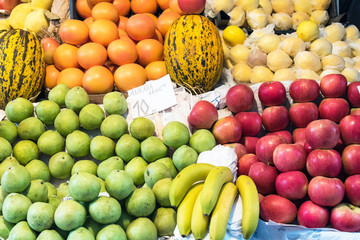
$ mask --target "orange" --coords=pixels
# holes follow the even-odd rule
[[[107,49],[109,58],[113,63],[119,65],[119,66],[130,63],[134,63],[137,60],[138,56],[137,50],[135,44],[134,44],[129,41],[123,40],[124,39],[119,39],[110,43]]]
[[[181,17],[180,16],[178,13],[170,11],[165,11],[167,12],[163,12],[159,15],[157,23],[157,28],[161,33],[164,37],[165,36],[168,30],[174,21]]]
[[[103,66],[93,66],[86,71],[83,77],[82,83],[82,87],[90,94],[98,94],[107,93],[112,91],[114,86],[114,79],[113,75],[109,69]]]
[[[159,41],[162,45],[164,40],[164,39],[162,35],[159,30],[156,29],[155,31],[155,35],[151,38],[156,40]]]
[[[59,31],[59,35],[63,42],[68,43],[74,45],[79,45],[84,43],[88,41],[89,35],[89,29],[88,25],[84,22],[80,20],[72,19],[67,19],[67,20],[63,22],[60,26]]]
[[[136,44],[136,48],[138,52],[138,58],[137,63],[138,63],[144,67],[150,63],[155,61],[159,61],[163,60],[163,56],[164,48],[162,44],[158,41],[154,39],[145,39],[140,41]]]
[[[138,42],[134,40],[127,35],[122,35],[120,38],[120,39],[125,40],[136,45],[137,43]]]
[[[85,19],[82,21],[88,25],[88,28],[90,24],[94,21],[92,17],[89,17]]]
[[[91,41],[99,43],[107,47],[111,42],[119,38],[119,33],[117,27],[117,25],[113,22],[109,20],[105,19],[100,19],[95,21],[90,25],[89,30],[89,34]]]
[[[170,10],[174,12],[179,14],[180,15],[184,15],[184,11],[183,13],[178,4],[178,0],[169,0],[169,6]]]
[[[66,68],[75,68],[79,67],[77,60],[77,56],[78,48],[75,46],[68,44],[62,44],[58,47],[57,47],[54,53],[53,60],[54,58],[54,65],[60,70],[62,70]]]
[[[126,26],[128,19],[127,17],[123,16],[120,15],[119,18],[118,28],[125,30],[126,30]]]
[[[111,0],[86,0],[88,1],[92,4],[95,5],[101,2],[111,2]]]
[[[118,10],[120,16],[124,16],[128,15],[128,14],[130,11],[130,0],[114,0],[113,3],[113,4]]]
[[[72,88],[76,86],[80,86],[82,85],[82,81],[84,74],[84,72],[78,68],[69,68],[62,70],[59,74],[59,75],[57,79],[57,84],[64,83],[70,88]]]
[[[166,75],[167,73],[166,66],[164,61],[156,61],[149,63],[145,68],[145,69],[148,81],[149,80],[155,80],[160,78]]]
[[[122,36],[128,36],[125,30],[118,28],[119,36],[120,40]]]
[[[50,89],[56,86],[57,84],[57,78],[60,72],[59,71],[54,65],[50,65],[46,66],[45,83],[45,88],[49,88]]]
[[[119,19],[119,12],[117,8],[111,3],[107,2],[103,2],[96,4],[92,9],[91,13],[94,20],[95,21],[99,19],[107,19],[114,22],[115,23],[117,23]]]
[[[157,3],[162,10],[168,9],[169,7],[169,0],[157,0]]]
[[[138,41],[149,38],[153,37],[155,35],[156,25],[152,17],[145,13],[140,13],[142,14],[135,14],[130,17],[129,18],[126,25],[126,30],[129,36],[130,37],[135,40]]]
[[[139,86],[144,85],[147,80],[146,72],[144,68],[140,65],[135,63],[129,63],[118,67],[114,74],[114,77],[115,83],[120,92],[125,92]]]
[[[157,9],[157,1],[155,0],[131,0],[131,9],[133,13],[155,13]]]
[[[93,66],[100,65],[104,65],[104,64],[107,60],[107,52],[106,48],[102,45],[98,43],[92,42],[90,42],[83,45],[78,49],[77,56],[77,60],[80,66],[84,68],[84,69],[88,69]]]
[[[148,14],[151,18],[152,16],[153,21],[154,20],[156,26],[157,21],[157,18],[154,14],[150,13],[145,13]]]
[[[94,5],[87,0],[77,0],[76,3],[76,7],[75,5],[78,14],[84,19],[90,17],[91,15],[91,10]]]

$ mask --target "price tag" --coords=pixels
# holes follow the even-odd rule
[[[5,111],[0,109],[0,120],[3,120],[6,116]]]
[[[357,86],[357,88],[359,92],[360,95],[360,86]]]
[[[127,100],[129,113],[133,116],[133,118],[146,116],[166,109],[176,105],[176,98],[170,77],[171,76],[167,75],[157,80],[148,81],[143,85],[139,87],[129,90]]]

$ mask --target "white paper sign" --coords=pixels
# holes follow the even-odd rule
[[[0,109],[0,120],[3,120],[6,116],[5,111]]]
[[[139,87],[129,90],[127,99],[129,114],[131,114],[133,118],[146,116],[154,113],[159,112],[176,105],[176,98],[170,77],[171,76],[167,75],[157,80],[148,81],[143,85]]]
[[[360,86],[357,86],[357,88],[360,94]]]

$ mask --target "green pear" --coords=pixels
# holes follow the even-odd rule
[[[214,147],[216,146],[216,140],[214,136],[209,130],[205,129],[197,129],[190,138],[189,142],[189,146],[196,150],[196,151],[198,154],[204,151],[210,150]]]
[[[152,189],[153,192],[155,196],[157,202],[160,206],[165,207],[169,207],[171,206],[169,196],[169,192],[172,181],[172,179],[170,178],[163,178],[155,183]]]
[[[50,182],[45,182],[46,185],[48,190],[48,197],[51,196],[57,196],[57,188]]]
[[[128,108],[126,100],[123,94],[119,92],[117,92],[113,91],[115,92],[110,92],[106,94],[105,95],[103,98],[103,105],[105,110],[109,115],[116,114],[122,115],[122,114],[126,113],[126,112]]]
[[[59,132],[52,130],[47,130],[41,135],[37,141],[37,144],[40,151],[41,152],[50,156],[61,151],[64,151],[65,141],[63,137]]]
[[[98,166],[94,161],[90,160],[80,160],[74,163],[71,173],[71,175],[73,175],[78,172],[86,172],[95,175],[97,174],[97,170]]]
[[[90,144],[91,140],[90,136],[86,133],[82,131],[78,130],[76,130],[66,136],[66,149],[69,154],[74,157],[84,157],[90,154]]]
[[[100,130],[102,134],[103,135],[115,140],[119,139],[122,135],[128,132],[128,124],[126,120],[123,116],[116,114],[112,114],[114,115],[110,115],[104,119],[102,123],[101,122]]]
[[[32,160],[24,166],[29,171],[31,178],[31,180],[40,179],[41,179],[45,182],[49,182],[51,177],[50,174],[50,172],[48,166],[42,161],[37,159],[33,159],[35,160]]]
[[[3,174],[9,166],[18,165],[19,165],[19,163],[15,157],[11,156],[8,157],[0,163],[0,180]]]
[[[163,143],[161,139],[155,136],[151,136],[141,142],[140,146],[141,156],[148,162],[153,162],[156,160],[167,156],[168,152],[168,150],[167,146]]]
[[[2,120],[1,122],[0,120],[0,137],[2,137],[9,141],[11,144],[15,142],[18,136],[17,127],[18,126],[14,123],[10,121],[6,120]]]
[[[42,31],[43,28],[47,29],[49,26],[49,21],[45,15],[45,13],[44,9],[38,9],[31,12],[26,16],[24,24],[24,29],[35,34],[40,34],[43,30]]]
[[[164,164],[161,162],[156,161],[149,164],[146,168],[144,174],[145,183],[151,188],[152,188],[155,183],[160,180],[164,178],[170,178],[173,176],[172,175],[169,168]]]
[[[34,203],[35,202],[47,202],[48,196],[48,191],[47,186],[44,181],[40,179],[35,179],[37,180],[32,180],[28,187],[27,186],[26,190],[22,193],[26,196]]]
[[[61,199],[62,199],[69,195],[69,183],[67,182],[63,182],[59,184],[57,191],[57,196]]]
[[[2,137],[0,137],[0,162],[1,162],[8,157],[11,156],[12,152],[12,147],[9,141]]]
[[[95,175],[85,172],[77,172],[70,178],[69,185],[69,191],[72,198],[79,201],[88,202],[93,200],[97,198],[99,194],[101,188],[101,184],[98,180],[98,179]]]
[[[140,143],[137,139],[132,136],[128,134],[123,134],[125,135],[122,135],[118,141],[117,141],[115,149],[116,155],[123,159],[126,163],[130,161],[133,158],[139,155],[140,151]]]
[[[88,216],[83,226],[84,227],[88,230],[96,237],[96,236],[100,230],[104,227],[104,225],[97,222],[89,216]]]
[[[187,144],[190,138],[190,132],[187,126],[181,122],[177,121],[171,121],[166,124],[162,131],[162,135],[164,144],[175,149],[183,145]]]
[[[85,223],[86,217],[86,210],[84,206],[78,202],[74,200],[65,200],[67,201],[62,201],[57,208],[54,215],[54,221],[57,227],[65,231],[70,231],[77,228],[81,226]]]
[[[165,158],[161,158],[155,161],[160,162],[166,165],[169,169],[171,173],[173,179],[174,178],[175,178],[178,173],[178,171],[174,164],[172,159],[169,157],[163,157]]]
[[[119,224],[126,232],[126,230],[128,226],[135,218],[135,217],[128,214],[126,210],[127,209],[122,209],[122,211],[121,215],[119,219],[116,223]]]
[[[132,136],[140,141],[142,141],[149,137],[154,135],[155,131],[155,124],[149,119],[145,117],[137,117],[139,118],[135,118],[130,124],[130,133]]]
[[[135,157],[128,162],[125,167],[125,171],[132,177],[135,185],[138,186],[142,185],[145,183],[144,174],[145,170],[148,165],[148,164],[142,157],[138,156],[139,157]]]
[[[37,141],[40,136],[45,132],[45,127],[42,121],[35,117],[28,117],[20,122],[18,126],[18,134],[21,139],[26,140],[30,140]]]
[[[139,217],[130,223],[126,230],[126,234],[129,240],[156,240],[157,238],[157,230],[155,225],[149,218],[143,217]]]
[[[27,221],[30,227],[34,230],[40,232],[47,229],[50,229],[53,223],[54,219],[54,212],[53,208],[49,203],[39,202],[34,202],[29,208],[27,214]]]
[[[98,178],[99,182],[101,183],[101,187],[99,195],[102,193],[107,192],[106,190],[105,181],[99,177]]]
[[[1,185],[0,188],[0,216],[2,213],[2,208],[5,197],[9,194],[7,193],[4,191],[3,192]]]
[[[125,205],[127,212],[131,215],[138,217],[144,217],[148,216],[155,210],[156,202],[155,196],[151,189],[149,188],[138,188],[133,191],[133,192],[126,200]]]
[[[46,203],[50,204],[54,212],[55,212],[57,208],[61,202],[61,200],[58,196],[54,195],[50,195],[52,196],[48,196],[48,202]]]
[[[92,219],[101,224],[109,224],[114,223],[120,218],[121,214],[121,206],[120,204],[115,198],[111,197],[104,196],[100,196],[89,204],[89,213]]]
[[[30,199],[23,195],[18,193],[11,193],[4,199],[3,206],[3,215],[6,221],[13,223],[17,223],[23,220],[26,220],[27,212],[31,204],[32,204]]]
[[[22,140],[18,142],[17,142],[14,147],[13,150],[13,156],[17,159],[20,164],[25,165],[29,162],[34,159],[39,159],[39,151],[38,147],[36,143],[30,140]]]
[[[85,106],[90,103],[89,95],[87,93],[84,88],[83,88],[79,86],[76,86],[72,88],[66,93],[65,100],[65,105],[68,109],[72,109],[74,112],[79,113],[81,109]]]
[[[123,160],[119,157],[117,156],[113,156],[103,161],[98,165],[97,172],[98,177],[99,177],[104,180],[105,180],[108,175],[114,170],[124,170],[124,164]]]
[[[105,182],[105,186],[107,191],[110,195],[118,200],[121,200],[126,198],[134,191],[136,187],[135,186],[132,178],[128,173],[123,170],[114,170],[106,177]]]
[[[60,83],[50,90],[48,94],[48,99],[58,104],[61,108],[65,107],[65,97],[67,93],[70,89],[65,83]]]
[[[191,147],[187,145],[180,146],[182,147],[177,148],[173,154],[172,159],[175,166],[178,170],[179,171],[192,164],[197,162],[198,156],[198,154],[196,150]]]
[[[66,152],[58,152],[51,157],[48,164],[51,176],[52,176],[59,179],[65,179],[71,176],[71,170],[74,164],[75,163],[73,158]]]
[[[80,124],[84,129],[89,130],[94,130],[100,128],[100,127],[102,123],[105,118],[105,114],[102,108],[96,104],[90,103],[83,107],[80,112],[79,115]]]
[[[3,174],[1,178],[1,185],[3,190],[9,193],[17,192],[19,193],[25,190],[28,186],[30,184],[31,178],[29,171],[23,166],[21,165],[14,165],[8,167]]]
[[[172,208],[164,208],[163,207],[156,209],[156,210],[154,214],[153,221],[157,229],[157,233],[159,237],[166,236],[171,236],[173,233],[175,229],[176,225],[176,211]]]
[[[95,240],[95,238],[93,234],[87,229],[83,227],[78,227],[70,232],[67,238],[67,240]]]
[[[78,115],[71,109],[64,109],[57,115],[54,121],[54,126],[57,131],[63,136],[65,137],[72,132],[79,129],[80,128],[80,124]]]
[[[9,234],[9,239],[12,240],[36,240],[36,234],[30,227],[26,221],[20,221],[12,228]]]
[[[96,238],[96,239],[101,240],[127,240],[126,234],[122,227],[119,225],[115,224],[111,224],[104,227],[104,228],[100,230]]]
[[[0,238],[7,239],[8,239],[9,234],[11,230],[15,224],[9,222],[5,220],[3,216],[1,214],[0,217]]]
[[[36,240],[64,240],[64,239],[56,230],[52,229],[48,230],[43,230],[38,236]]]
[[[35,111],[37,118],[47,125],[53,125],[56,117],[60,112],[60,107],[56,102],[48,100],[44,100],[40,102],[35,106]]]
[[[105,136],[99,135],[98,135],[91,140],[90,147],[90,152],[93,157],[98,160],[102,161],[111,157],[114,156],[115,144],[113,140]]]
[[[5,113],[8,120],[15,123],[20,123],[21,121],[34,115],[34,107],[32,103],[27,99],[22,97],[19,97],[15,99],[8,102],[5,108]]]

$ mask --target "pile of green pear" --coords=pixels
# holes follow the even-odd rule
[[[82,87],[69,88],[64,84],[59,84],[49,92],[48,98],[35,104],[22,97],[10,101],[5,108],[6,118],[0,122],[0,237],[4,239],[18,240],[48,240],[67,239],[71,240],[138,239],[144,240],[173,235],[176,224],[176,211],[171,207],[168,194],[171,182],[178,172],[187,166],[196,162],[199,154],[204,151],[212,149],[217,143],[211,132],[205,129],[198,130],[192,135],[186,125],[178,121],[168,122],[158,133],[153,121],[144,117],[138,117],[128,123],[125,117],[128,113],[128,107],[125,97],[119,92],[110,92],[104,96],[102,106],[91,103],[88,95]]]

